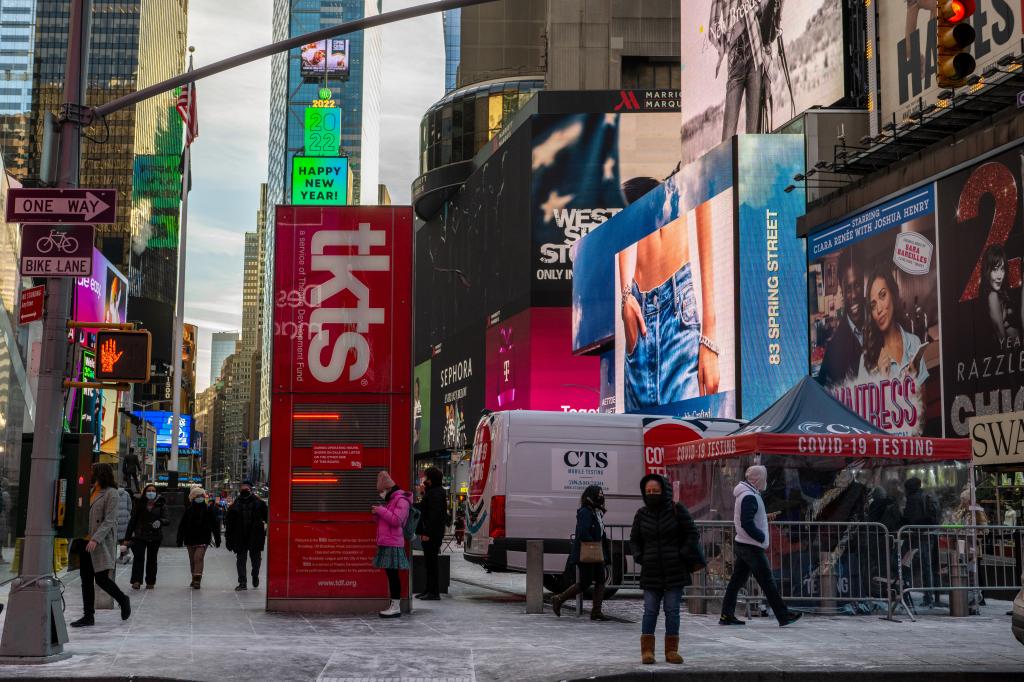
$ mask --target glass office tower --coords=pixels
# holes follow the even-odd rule
[[[462,8],[444,11],[442,15],[445,52],[445,94],[453,91],[457,85],[457,78],[461,55],[461,18]]]

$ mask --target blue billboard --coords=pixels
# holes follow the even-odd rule
[[[136,416],[144,419],[155,428],[157,436],[156,447],[171,447],[171,433],[173,422],[173,413],[169,411],[137,411],[132,412]],[[178,442],[179,448],[191,448],[192,415],[179,415],[179,437]]]
[[[795,174],[803,172],[805,162],[803,135],[745,135],[738,137],[738,168],[737,187],[739,239],[740,316],[741,418],[755,418],[806,374],[808,321],[805,241],[796,235],[796,222],[805,210],[804,191],[783,191]]]

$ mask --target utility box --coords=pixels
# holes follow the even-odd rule
[[[52,518],[57,537],[68,539],[85,536],[88,532],[89,497],[91,486],[91,469],[94,458],[93,451],[93,435],[85,433],[63,433],[58,477],[53,494]],[[19,489],[27,492],[30,488],[31,458],[35,434],[28,433],[23,435]],[[23,539],[27,520],[27,504],[24,500],[17,509],[16,536]]]

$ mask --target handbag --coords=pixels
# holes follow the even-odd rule
[[[588,564],[604,564],[604,558],[603,543],[600,541],[585,541],[580,543],[580,550],[579,563]]]

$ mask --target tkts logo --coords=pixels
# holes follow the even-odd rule
[[[617,103],[614,107],[614,112],[645,111],[680,111],[680,92],[676,90],[620,90]]]
[[[309,371],[318,382],[329,383],[338,380],[347,369],[347,379],[352,382],[361,379],[369,368],[372,353],[368,337],[371,325],[384,325],[386,309],[371,306],[371,291],[359,273],[390,271],[389,255],[372,255],[373,248],[386,246],[386,231],[373,229],[369,223],[360,223],[357,230],[320,230],[311,239],[311,273],[328,273],[328,280],[311,288],[310,301],[313,307],[308,324],[309,354]]]

